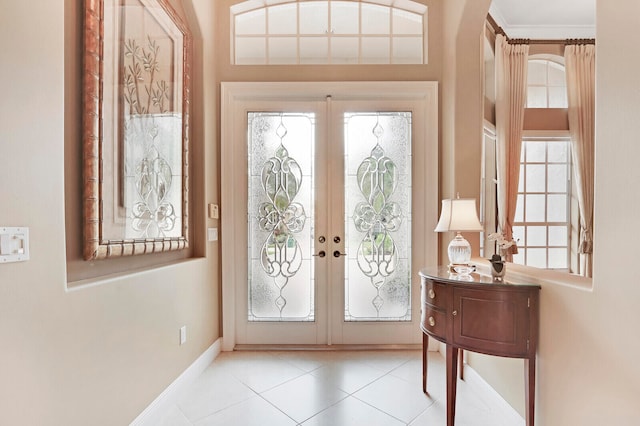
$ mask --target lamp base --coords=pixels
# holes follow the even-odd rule
[[[471,258],[471,247],[468,241],[462,237],[463,236],[458,231],[455,237],[449,244],[448,247],[448,253],[449,261],[451,265],[467,265]]]

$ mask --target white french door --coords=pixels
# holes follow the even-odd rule
[[[223,83],[222,208],[223,294],[224,347],[230,349],[237,344],[404,344],[420,342],[418,269],[436,262],[436,238],[432,231],[437,219],[437,89],[435,83],[260,83]]]

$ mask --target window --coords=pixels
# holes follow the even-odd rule
[[[518,244],[519,253],[514,256],[514,263],[549,269],[568,269],[570,256],[570,187],[571,165],[570,142],[569,138],[527,138],[523,141],[520,168],[520,177],[513,234]]]
[[[231,6],[232,32],[232,63],[239,65],[272,64],[419,64],[426,63],[426,6],[409,0],[393,1],[389,0],[363,1],[313,0],[307,1],[285,0],[253,0]]]
[[[528,61],[527,104],[527,108],[567,108],[567,97],[565,73],[565,69],[563,65],[546,59],[531,59]]]

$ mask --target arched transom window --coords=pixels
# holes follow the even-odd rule
[[[527,108],[567,108],[567,94],[565,74],[565,66],[552,60],[535,58],[537,59],[529,59],[528,64],[527,103]]]
[[[306,1],[294,0],[250,0],[231,6],[232,42],[232,63],[239,65],[272,64],[422,64],[427,62],[427,9],[425,5],[408,0],[375,0],[363,1],[313,0]]]

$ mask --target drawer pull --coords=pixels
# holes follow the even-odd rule
[[[434,291],[431,287],[428,292],[428,295],[430,299],[435,299],[435,295],[436,296]]]
[[[452,312],[453,316],[457,316],[458,313],[457,310],[455,310]]]
[[[435,320],[431,315],[428,319],[428,322],[431,327],[434,327],[435,325]]]

